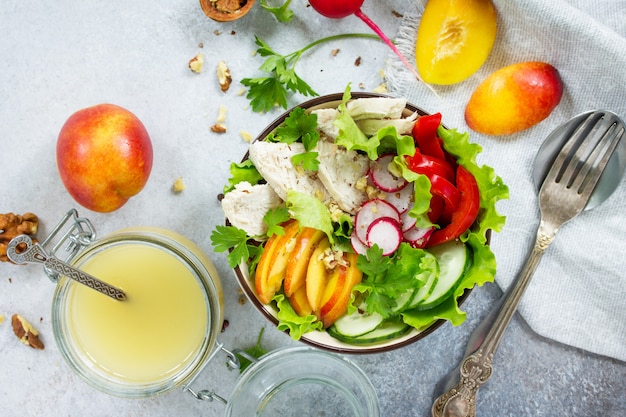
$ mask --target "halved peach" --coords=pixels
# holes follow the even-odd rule
[[[491,0],[428,0],[419,25],[416,43],[416,61],[418,70],[423,80],[427,83],[446,85],[457,83],[464,80],[473,74],[483,65],[490,53],[495,41],[497,30],[497,16],[495,8]]]
[[[319,242],[326,236],[324,232],[316,229],[306,227],[301,230],[297,237],[294,248],[288,260],[287,265],[284,282],[284,291],[286,296],[289,297],[304,286],[306,278],[308,265],[312,255]]]
[[[294,241],[299,229],[299,223],[296,221],[292,221],[284,225],[284,235],[274,235],[267,241],[256,269],[255,284],[258,298],[263,304],[268,304],[276,292],[282,286],[285,275],[288,259],[294,246]]]

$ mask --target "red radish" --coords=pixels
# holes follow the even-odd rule
[[[388,217],[379,217],[370,224],[366,233],[367,239],[366,245],[369,247],[376,245],[382,249],[384,257],[393,254],[398,248],[403,239],[400,223],[396,219]]]
[[[354,230],[359,239],[365,244],[367,244],[367,231],[369,227],[377,218],[386,217],[392,218],[399,223],[400,219],[400,215],[395,207],[386,201],[376,198],[374,198],[364,203],[356,214],[354,224]]]
[[[399,191],[395,192],[384,193],[384,200],[388,202],[394,206],[398,211],[401,214],[405,213],[411,205],[414,198],[414,186],[406,186]]]
[[[418,227],[414,227],[402,233],[405,241],[409,243],[412,247],[417,248],[424,248],[428,242],[431,236],[435,230],[435,227],[422,228]]]
[[[395,176],[389,169],[389,165],[392,163],[395,156],[394,154],[387,154],[381,156],[375,161],[370,164],[370,177],[374,185],[381,190],[387,192],[395,192],[400,190],[407,185],[408,181],[404,178]]]
[[[311,0],[309,2],[316,11],[326,17],[331,18],[343,18],[355,13],[360,10],[360,8],[364,2],[364,0]]]
[[[366,15],[361,11],[361,7],[365,0],[309,0],[309,4],[319,13],[328,18],[343,18],[353,14],[355,15],[368,25],[380,38],[398,57],[411,72],[417,80],[423,82],[414,66],[410,64],[406,58],[396,47],[393,43],[375,23]],[[437,94],[429,84],[424,84],[434,93]]]

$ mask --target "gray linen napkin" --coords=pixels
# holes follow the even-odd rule
[[[497,284],[506,289],[521,268],[534,239],[539,217],[535,187],[530,176],[535,155],[543,141],[554,128],[576,114],[595,109],[606,109],[626,118],[626,1],[544,0],[502,1],[495,0],[498,17],[498,30],[496,42],[489,58],[480,70],[464,82],[450,86],[437,86],[438,98],[416,81],[393,55],[389,60],[386,75],[390,94],[405,97],[428,112],[441,112],[447,126],[470,132],[471,139],[484,147],[478,163],[492,165],[510,188],[511,198],[498,204],[499,211],[507,216],[507,224],[502,232],[492,236],[492,246],[498,261]],[[520,306],[520,312],[532,329],[543,336],[592,352],[626,361],[626,182],[623,178],[616,192],[602,205],[586,212],[563,227],[542,260]],[[474,89],[487,75],[504,66],[523,61],[547,61],[559,70],[564,83],[564,94],[561,102],[549,117],[536,126],[520,133],[501,137],[485,136],[469,130],[463,118],[465,106]],[[421,11],[417,5],[414,15],[405,15],[396,40],[400,49],[412,60]]]

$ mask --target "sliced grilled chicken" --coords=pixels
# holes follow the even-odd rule
[[[246,181],[236,184],[235,189],[225,194],[221,202],[224,213],[232,225],[245,231],[249,236],[260,237],[266,234],[267,230],[267,225],[262,219],[268,211],[282,205],[283,201],[268,184],[260,184],[252,185]]]
[[[275,193],[279,195],[281,199],[286,200],[288,191],[293,190],[314,196],[325,202],[329,199],[329,194],[315,172],[310,172],[294,166],[292,162],[292,156],[305,152],[304,146],[300,143],[287,144],[262,141],[256,141],[250,145],[249,152],[249,156],[257,169],[266,181],[273,189]]]
[[[324,141],[319,141],[316,148],[320,163],[318,173],[319,178],[332,198],[342,210],[352,214],[356,213],[357,209],[367,198],[364,187],[359,186],[359,180],[363,179],[362,184],[366,185],[365,177],[367,174],[369,166],[369,160],[367,156],[358,154],[357,152],[347,150],[332,143]]]

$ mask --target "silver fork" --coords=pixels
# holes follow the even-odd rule
[[[534,246],[523,269],[495,307],[471,334],[464,357],[458,367],[440,381],[435,390],[435,399],[431,411],[433,417],[471,417],[476,415],[476,396],[479,388],[489,379],[493,372],[492,361],[499,344],[536,269],[542,256],[553,240],[558,230],[562,225],[578,215],[584,209],[610,158],[624,134],[624,124],[617,116],[609,112],[596,111],[591,113],[585,119],[574,119],[569,122],[572,126],[558,130],[569,137],[556,157],[539,191],[539,204],[541,216]]]

